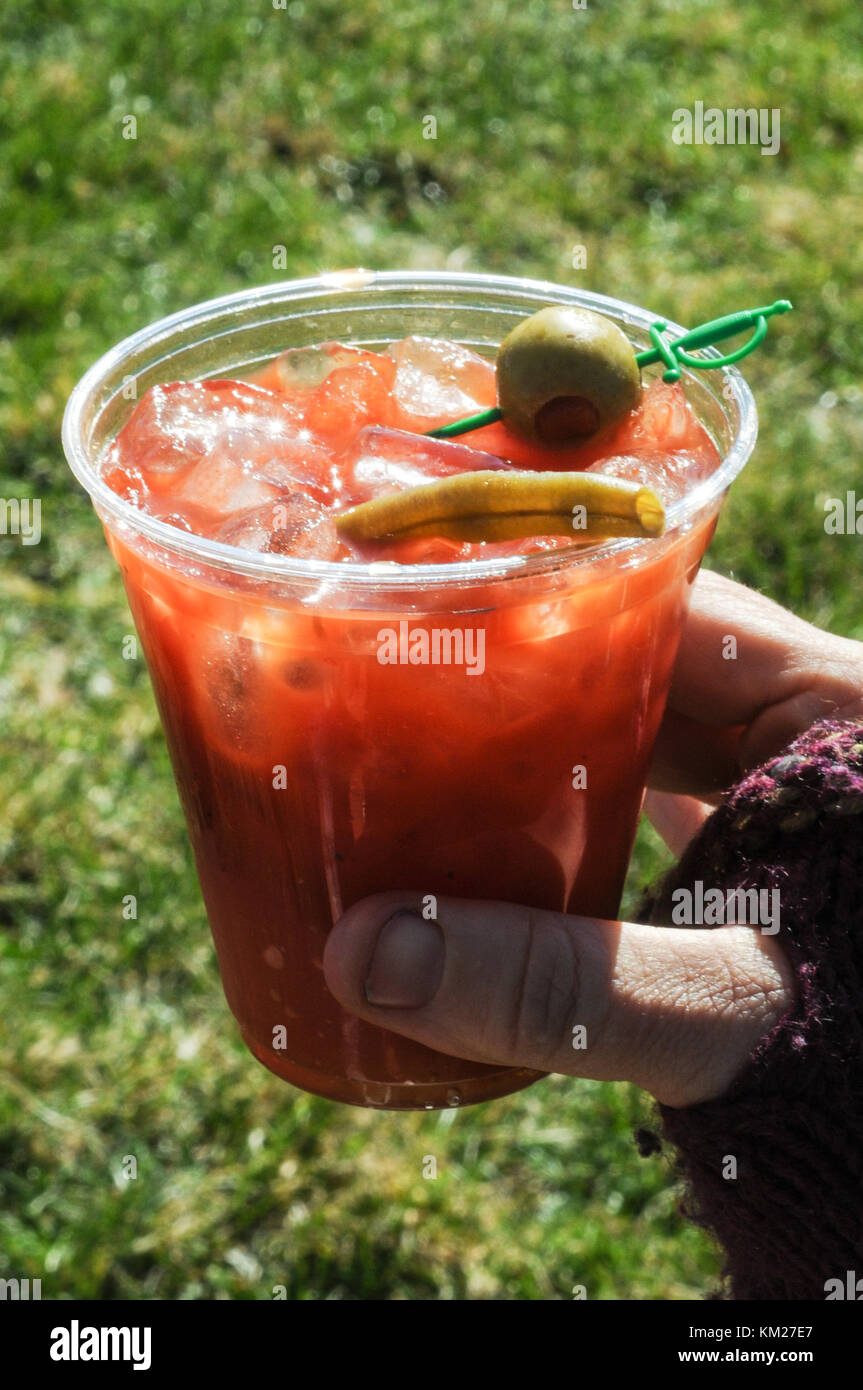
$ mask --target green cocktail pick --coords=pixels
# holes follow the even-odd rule
[[[743,310],[706,322],[689,331],[676,340],[668,341],[662,335],[667,326],[666,320],[657,320],[648,332],[654,346],[635,354],[635,360],[639,368],[661,361],[666,365],[662,380],[670,383],[680,379],[682,365],[691,369],[707,370],[726,367],[739,361],[757,348],[766,336],[769,317],[789,312],[793,306],[789,300],[781,299],[768,306]],[[430,437],[451,438],[497,422],[504,417],[499,407],[493,407],[427,432]],[[692,356],[690,351],[718,343],[737,335],[748,328],[755,329],[748,341],[728,354],[710,358]]]
[[[666,363],[667,370],[663,374],[663,381],[670,382],[678,380],[681,374],[680,364],[697,369],[713,369],[734,364],[756,349],[766,336],[769,316],[787,313],[793,307],[790,301],[782,299],[766,307],[740,311],[706,322],[668,344],[661,335],[667,323],[660,319],[648,330],[654,346],[635,355],[639,368],[661,360]],[[729,354],[715,358],[693,358],[686,350],[715,344],[739,333],[750,326],[755,328],[750,340]]]

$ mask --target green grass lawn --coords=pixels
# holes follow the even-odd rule
[[[401,1116],[339,1107],[288,1089],[249,1058],[227,1012],[146,673],[121,655],[131,618],[94,514],[67,472],[57,439],[64,399],[83,369],[117,339],[163,314],[231,289],[342,266],[480,269],[555,279],[629,298],[686,323],[786,295],[797,305],[747,367],[762,417],[761,444],[728,504],[708,562],[848,636],[862,637],[860,537],[825,537],[823,501],[858,484],[863,433],[859,335],[863,234],[860,10],[848,0],[735,5],[705,0],[658,0],[574,10],[568,0],[436,0],[295,0],[279,11],[263,0],[144,0],[130,6],[9,0],[1,18],[0,497],[41,497],[43,540],[30,548],[0,536],[0,725],[3,729],[0,828],[0,1276],[42,1278],[45,1298],[268,1298],[279,1283],[295,1298],[569,1298],[578,1283],[597,1299],[698,1299],[714,1287],[720,1260],[707,1239],[679,1217],[670,1156],[639,1158],[631,1132],[651,1119],[648,1100],[632,1089],[553,1078],[518,1096],[472,1110]],[[694,104],[781,108],[782,147],[774,158],[753,147],[675,146],[671,113]],[[664,861],[651,832],[640,834],[627,902]],[[138,920],[123,920],[122,898],[137,895]],[[121,1179],[124,1155],[137,1158],[137,1180]],[[272,269],[275,245],[287,247],[287,271]],[[437,1157],[438,1179],[423,1179],[424,1155]],[[587,267],[573,270],[574,247],[586,247]]]

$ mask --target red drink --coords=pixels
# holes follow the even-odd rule
[[[430,896],[488,897],[613,918],[618,908],[653,742],[661,719],[689,590],[715,522],[726,478],[716,478],[720,455],[677,389],[653,384],[641,408],[594,457],[526,448],[499,425],[446,445],[391,432],[428,429],[494,400],[493,371],[470,353],[429,364],[438,349],[408,344],[391,354],[336,352],[329,370],[320,353],[280,359],[250,373],[252,355],[236,356],[219,381],[169,386],[143,396],[103,463],[96,495],[148,661],[185,810],[228,1001],[255,1056],[285,1080],[330,1098],[391,1108],[434,1107],[486,1099],[527,1085],[537,1073],[484,1066],[435,1052],[351,1017],[329,995],[320,970],[324,941],[334,919],[361,896],[399,886]],[[652,480],[682,518],[662,539],[576,549],[560,539],[485,545],[432,540],[358,552],[336,536],[331,513],[368,496],[451,471],[507,464],[595,468]],[[401,333],[398,306],[378,328],[378,344]],[[699,485],[703,505],[686,513],[686,497]],[[559,291],[607,312],[607,302]],[[161,381],[179,375],[165,362]]]

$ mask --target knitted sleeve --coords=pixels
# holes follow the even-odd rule
[[[857,1294],[840,1293],[860,1277],[863,1295],[863,724],[828,720],[811,728],[774,759],[753,771],[727,795],[650,902],[649,921],[669,924],[680,887],[704,895],[711,889],[778,890],[779,936],[796,975],[798,999],[774,1030],[761,1040],[742,1075],[721,1099],[683,1109],[659,1107],[665,1137],[678,1151],[680,1168],[688,1186],[687,1214],[714,1233],[725,1253],[725,1276],[732,1299],[820,1300]]]

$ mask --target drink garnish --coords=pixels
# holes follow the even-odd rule
[[[465,540],[493,541],[545,535],[572,535],[575,541],[662,535],[665,523],[664,505],[652,488],[626,480],[583,472],[545,472],[479,470],[448,477],[364,502],[333,518],[340,534],[356,541],[400,540],[431,536]]]
[[[728,367],[754,351],[766,336],[769,317],[786,313],[794,306],[784,298],[768,306],[740,311],[706,322],[671,341],[663,337],[667,322],[657,319],[648,331],[653,346],[633,355],[629,340],[609,318],[574,306],[550,305],[518,324],[502,342],[497,359],[498,405],[427,432],[433,437],[451,438],[503,420],[514,432],[547,444],[575,445],[608,429],[624,417],[637,403],[641,368],[657,362],[665,363],[664,382],[679,381],[682,366],[704,370]],[[749,340],[725,356],[695,357],[690,352],[735,336],[749,328],[754,330]]]

